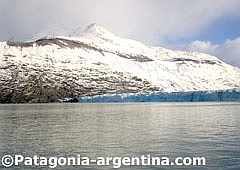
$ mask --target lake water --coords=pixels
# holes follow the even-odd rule
[[[181,169],[240,170],[240,103],[133,103],[128,104],[43,104],[21,105],[0,105],[0,154],[1,158],[5,154],[22,154],[28,156],[38,155],[45,156],[59,156],[79,154],[94,158],[98,156],[126,156],[148,154],[159,156],[168,156],[173,158],[180,156],[202,156],[206,157],[207,165],[199,167],[187,167],[182,166],[174,167],[121,167],[120,169],[174,169]],[[83,167],[58,167],[55,169],[84,169]],[[112,169],[111,167],[97,167],[93,166],[85,169]],[[37,169],[39,168],[21,167],[8,168],[11,169]],[[1,165],[0,169],[4,169]]]

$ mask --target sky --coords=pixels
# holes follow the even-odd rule
[[[30,39],[36,35],[52,32],[61,32],[79,29],[84,29],[88,24],[96,23],[104,27],[115,34],[124,37],[137,40],[149,45],[168,47],[168,48],[203,52],[211,54],[216,56],[230,64],[240,67],[240,1],[238,0],[150,0],[0,0],[0,41],[11,39],[22,40]]]

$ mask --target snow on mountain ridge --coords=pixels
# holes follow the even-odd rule
[[[80,33],[77,35],[72,35],[69,33],[65,33],[65,35],[71,35],[70,37],[68,36],[61,36],[57,34],[51,33],[53,34],[48,34],[45,36],[42,35],[42,38],[50,39],[53,38],[58,38],[70,40],[77,41],[89,44],[105,49],[117,51],[121,53],[128,53],[142,55],[146,55],[154,57],[159,56],[158,54],[161,53],[163,54],[166,53],[168,54],[171,53],[167,59],[171,59],[172,56],[175,56],[175,58],[178,58],[182,56],[187,53],[188,54],[184,56],[193,59],[198,59],[219,60],[218,58],[210,55],[195,52],[175,51],[163,48],[164,47],[149,47],[142,43],[134,40],[122,38],[117,36],[109,31],[103,27],[94,23],[87,26],[83,31],[77,30],[82,33]]]
[[[187,53],[187,58],[198,59],[218,60],[220,61],[217,57],[202,53],[197,52],[177,51],[170,50],[162,47],[150,47],[140,42],[131,39],[127,39],[119,37],[114,34],[103,27],[94,23],[92,24],[91,24],[83,31],[76,37],[57,36],[57,37],[70,40],[84,42],[95,45],[95,46],[99,46],[100,48],[109,49],[125,53],[129,53],[146,55],[151,56],[154,58],[160,54],[163,53],[161,54],[167,53],[167,54],[171,53],[167,59],[169,59],[169,57],[174,56],[178,58]]]

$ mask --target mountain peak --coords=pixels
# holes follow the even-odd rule
[[[96,36],[102,38],[108,38],[106,39],[110,38],[115,37],[115,35],[106,29],[102,26],[99,25],[95,23],[88,25],[84,31],[84,33],[83,31],[84,35],[91,35]]]

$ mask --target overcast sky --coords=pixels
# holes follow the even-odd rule
[[[240,66],[240,0],[145,0],[0,0],[0,41],[7,40],[11,38],[22,40],[29,39],[37,34],[53,31],[73,30],[79,28],[83,28],[92,23],[96,23],[103,26],[109,30],[120,36],[138,40],[150,45],[169,47],[175,49],[184,49],[205,52],[216,55],[229,63]]]

